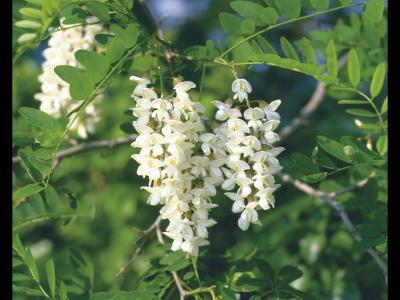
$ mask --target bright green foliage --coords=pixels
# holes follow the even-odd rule
[[[175,34],[166,30],[163,39],[158,35],[142,1],[124,0],[73,1],[27,0],[17,2],[13,16],[13,51],[16,75],[13,79],[13,209],[13,294],[17,300],[44,299],[59,300],[180,299],[171,271],[180,277],[188,299],[235,299],[238,293],[242,299],[386,299],[387,294],[381,269],[370,255],[373,250],[385,261],[387,257],[387,157],[388,145],[387,122],[388,100],[385,82],[387,60],[387,22],[384,0],[369,0],[358,5],[348,0],[285,0],[210,2],[209,10],[198,17],[192,17]],[[210,121],[215,111],[210,101],[227,99],[234,76],[248,78],[252,85],[251,104],[281,98],[281,129],[300,114],[300,125],[308,125],[280,142],[287,150],[282,154],[283,173],[291,176],[296,182],[329,196],[339,192],[334,199],[346,213],[362,239],[358,241],[331,205],[317,195],[310,196],[288,181],[276,179],[282,186],[276,196],[276,207],[259,217],[263,225],[244,232],[237,229],[236,220],[230,212],[232,203],[222,195],[216,195],[217,208],[211,214],[221,225],[210,231],[210,245],[201,249],[199,256],[194,260],[181,251],[171,251],[171,242],[165,238],[165,244],[159,243],[155,230],[146,235],[142,232],[155,220],[158,210],[146,205],[148,195],[142,190],[143,180],[135,175],[136,164],[130,158],[134,151],[128,143],[117,148],[91,149],[68,156],[68,149],[75,145],[118,138],[134,133],[131,95],[134,84],[127,79],[132,75],[149,77],[158,95],[172,89],[172,78],[192,80],[198,85],[191,96],[203,103]],[[101,47],[101,52],[81,50],[74,53],[80,67],[56,66],[55,73],[69,85],[71,98],[81,101],[78,108],[53,117],[39,110],[33,94],[37,92],[37,66],[30,64],[30,50],[36,48],[60,26],[60,18],[64,18],[63,25],[83,26],[92,15],[108,30],[95,37]],[[86,140],[77,139],[69,129],[72,115],[78,113],[100,93],[104,94],[100,121],[95,133]],[[314,93],[316,80],[325,84],[317,86],[324,96],[311,117],[306,103]],[[213,34],[222,29],[225,33],[216,39]],[[162,220],[159,231],[165,231],[166,223]],[[67,153],[61,160],[56,154]],[[264,63],[268,68],[255,68]]]

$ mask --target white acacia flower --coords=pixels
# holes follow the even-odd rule
[[[217,205],[211,202],[211,197],[216,195],[216,186],[220,185],[223,180],[221,168],[224,163],[225,152],[220,149],[220,142],[214,134],[206,134],[201,114],[205,111],[201,104],[191,101],[188,91],[196,85],[188,81],[181,82],[174,87],[177,96],[172,99],[166,99],[158,98],[156,92],[147,86],[149,82],[140,78],[135,77],[131,78],[138,83],[133,94],[136,105],[132,110],[137,119],[133,123],[139,134],[132,146],[140,149],[140,153],[132,156],[139,164],[137,174],[149,178],[149,186],[141,187],[151,194],[146,202],[151,205],[162,205],[160,212],[162,219],[168,219],[169,223],[164,234],[173,240],[171,249],[174,251],[181,250],[197,256],[200,247],[208,244],[208,228],[216,223],[209,215],[209,211]],[[196,147],[198,142],[202,143],[202,147]]]
[[[213,131],[218,140],[217,144],[226,155],[222,156],[225,164],[219,168],[225,178],[221,186],[223,190],[230,191],[224,194],[235,202],[232,207],[233,213],[241,213],[237,226],[246,231],[251,224],[261,224],[258,218],[257,210],[261,209],[266,210],[274,206],[273,192],[280,186],[275,183],[274,174],[283,168],[276,157],[283,151],[283,147],[273,147],[274,142],[279,141],[279,135],[274,132],[280,123],[280,117],[276,110],[281,101],[277,100],[272,102],[265,108],[255,107],[249,107],[244,111],[242,119],[240,111],[233,117],[228,117],[227,111],[237,109],[229,104],[214,101],[213,103],[218,109],[215,119],[223,122]],[[248,98],[251,88],[250,84],[244,79],[236,79],[232,85],[232,89],[235,94],[234,99],[238,98],[240,102]],[[210,147],[206,146],[208,153]]]
[[[72,99],[69,93],[69,84],[61,79],[54,71],[54,68],[59,65],[66,65],[76,67],[80,65],[76,60],[74,54],[76,51],[82,49],[99,51],[100,48],[94,37],[99,33],[105,32],[104,27],[95,23],[94,25],[87,25],[76,27],[62,25],[63,30],[53,32],[48,43],[48,48],[43,51],[43,55],[45,60],[42,66],[43,73],[38,78],[41,85],[41,92],[35,94],[34,98],[41,102],[39,109],[57,118],[76,109],[81,103]],[[81,111],[72,125],[71,130],[76,132],[82,138],[87,138],[88,134],[95,132],[95,124],[100,120],[98,106],[103,96],[99,95]],[[97,21],[95,17],[88,18],[89,23]],[[72,120],[77,115],[73,113],[69,118]]]
[[[235,93],[234,98],[234,99],[238,99],[241,104],[244,100],[248,99],[248,93],[250,93],[252,92],[252,88],[249,82],[245,79],[236,79],[232,84],[232,91]]]
[[[218,109],[215,116],[215,119],[219,121],[224,121],[227,119],[234,118],[238,118],[242,116],[242,115],[239,109],[231,108],[231,104],[226,104],[219,101],[212,101],[212,104]]]

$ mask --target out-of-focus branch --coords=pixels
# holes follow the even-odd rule
[[[280,139],[281,141],[286,139],[301,127],[308,124],[309,119],[319,106],[322,102],[325,97],[326,93],[326,84],[320,81],[317,85],[312,95],[309,100],[306,104],[301,110],[298,116],[291,121],[291,123],[282,128],[279,133]],[[339,58],[338,64],[338,68],[341,69],[345,64],[347,60],[347,55],[344,55]]]
[[[335,197],[344,193],[353,191],[364,186],[367,182],[370,177],[359,182],[355,186],[348,188],[342,190],[338,192],[328,194],[321,191],[315,189],[307,184],[293,178],[289,175],[284,173],[277,174],[282,178],[283,181],[288,183],[292,185],[299,190],[312,197],[317,197],[321,199],[336,211],[339,215],[348,230],[356,241],[364,240],[353,224],[348,215],[342,204],[335,199]],[[374,260],[381,269],[384,275],[386,284],[387,285],[388,276],[387,269],[387,264],[380,256],[376,251],[371,248],[366,251]]]
[[[130,135],[110,140],[102,140],[79,144],[75,146],[63,150],[57,151],[56,158],[59,162],[63,159],[67,157],[73,156],[80,153],[85,152],[89,150],[101,148],[113,148],[133,142],[136,138],[137,134],[132,134]],[[20,162],[22,160],[18,155],[12,158],[13,164]]]

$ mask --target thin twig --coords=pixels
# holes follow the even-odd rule
[[[56,155],[56,159],[60,161],[63,159],[89,150],[101,148],[113,148],[133,142],[136,138],[137,134],[132,134],[127,136],[118,138],[111,140],[103,140],[95,141],[87,143],[79,144],[75,146],[62,150],[58,151]],[[14,156],[12,159],[13,164],[20,162],[21,158],[18,156]]]
[[[337,212],[350,233],[357,242],[363,240],[362,236],[355,227],[351,221],[346,211],[340,202],[336,201],[331,195],[315,189],[307,184],[293,178],[289,175],[284,173],[277,173],[282,179],[285,182],[289,183],[299,190],[305,193],[310,196],[320,198]],[[371,248],[366,251],[375,261],[381,269],[384,275],[386,286],[387,284],[388,275],[387,272],[387,265],[377,252]],[[357,184],[353,187],[345,189],[332,195],[337,196],[346,192],[357,189],[360,186],[364,186],[366,183],[364,179]]]
[[[141,252],[146,242],[148,237],[153,230],[155,230],[161,221],[161,216],[159,216],[147,229],[143,230],[143,234],[141,238],[142,240],[138,247],[135,250],[129,261],[122,266],[116,274],[116,277],[119,277],[125,273],[127,269],[135,260]]]

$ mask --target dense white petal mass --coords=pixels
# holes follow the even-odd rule
[[[74,53],[78,50],[82,49],[87,50],[99,50],[98,44],[95,40],[95,35],[106,31],[102,25],[91,25],[77,26],[69,28],[71,25],[66,26],[62,25],[63,29],[53,32],[48,43],[48,48],[43,51],[43,55],[45,60],[42,66],[43,73],[38,77],[41,84],[41,92],[34,95],[35,99],[41,102],[40,107],[41,110],[55,117],[59,117],[62,115],[70,112],[79,106],[81,102],[71,99],[69,92],[69,84],[61,79],[54,71],[54,68],[59,65],[80,66],[75,58]],[[95,129],[95,125],[99,120],[98,103],[102,100],[102,95],[98,95],[92,102],[88,104],[82,112],[78,116],[72,125],[70,130],[75,130],[80,137],[86,138],[89,133],[94,133]],[[88,18],[89,23],[95,22],[96,18]],[[71,119],[75,117],[74,113],[70,118]]]
[[[193,102],[187,92],[196,86],[193,82],[185,81],[175,85],[176,97],[169,99],[159,98],[154,90],[147,87],[151,82],[136,76],[129,77],[137,83],[133,94],[136,105],[132,112],[137,119],[133,123],[139,134],[132,146],[140,149],[139,154],[131,155],[139,164],[136,174],[149,178],[149,186],[141,187],[150,193],[147,203],[151,205],[162,205],[160,212],[162,219],[169,219],[169,224],[164,234],[173,240],[171,249],[174,251],[181,250],[197,256],[200,247],[208,244],[208,228],[216,223],[209,215],[210,210],[218,205],[211,203],[211,197],[216,195],[216,187],[223,182],[222,167],[224,163],[220,149],[219,140],[215,134],[206,132],[201,116],[205,109],[200,103]]]
[[[221,187],[228,192],[224,194],[233,201],[232,212],[241,213],[238,223],[240,229],[247,230],[251,224],[261,224],[258,218],[257,210],[267,210],[274,207],[275,199],[272,194],[280,186],[275,183],[273,175],[282,169],[276,157],[283,151],[284,147],[274,147],[273,144],[279,141],[279,135],[273,131],[279,126],[280,116],[276,111],[282,100],[276,100],[264,107],[249,107],[243,111],[243,119],[241,111],[232,105],[213,100],[213,105],[217,107],[215,119],[222,122],[213,132],[220,142],[220,151],[225,152],[224,167],[220,168],[225,178]],[[250,83],[244,79],[237,79],[232,84],[232,90],[235,94],[233,98],[241,102],[248,99],[248,95],[252,90]],[[238,113],[228,113],[234,111]]]

